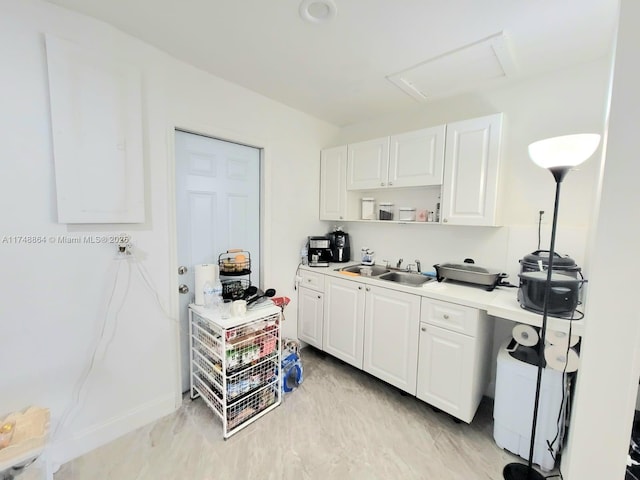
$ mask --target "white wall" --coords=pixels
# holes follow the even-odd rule
[[[637,20],[640,16],[640,4],[634,0],[622,0],[613,77],[605,165],[603,171],[600,207],[594,233],[590,262],[593,278],[588,301],[589,321],[585,326],[585,335],[581,352],[581,367],[575,394],[575,407],[572,418],[572,432],[563,465],[568,480],[587,478],[623,479],[635,404],[640,366],[640,317],[635,299],[637,295],[636,269],[634,263],[628,261],[640,243],[640,230],[638,210],[640,203],[637,128],[640,117],[640,68],[637,61],[638,46],[640,42]]]
[[[265,147],[268,199],[264,234],[265,284],[294,299],[293,281],[300,248],[308,233],[322,227],[317,218],[319,149],[335,140],[337,128],[186,65],[102,23],[36,0],[2,0],[0,7],[0,57],[3,61],[0,88],[4,93],[0,119],[2,168],[0,195],[3,204],[0,232],[0,258],[5,272],[0,291],[0,366],[0,415],[34,404],[51,408],[53,441],[50,454],[53,462],[63,462],[173,410],[179,400],[175,318],[177,298],[174,257],[171,128],[175,126],[219,133],[223,136]],[[69,226],[56,223],[55,187],[44,41],[44,32],[78,42],[100,54],[136,64],[142,69],[146,198],[146,223],[137,225]],[[131,233],[139,260],[115,260],[114,245],[14,244],[11,235],[77,236],[125,231]],[[285,335],[295,335],[295,303],[290,306],[284,328]]]
[[[551,73],[504,88],[478,94],[461,96],[418,107],[411,114],[390,116],[343,128],[338,143],[347,143],[498,112],[504,112],[503,149],[501,179],[502,190],[500,199],[503,228],[476,227],[472,228],[425,224],[384,226],[353,223],[347,226],[357,245],[365,245],[376,250],[379,258],[396,259],[401,256],[408,262],[420,257],[425,265],[473,256],[478,263],[507,271],[515,282],[519,259],[537,247],[537,214],[540,209],[546,212],[546,224],[543,229],[543,247],[548,247],[555,183],[547,171],[534,165],[528,157],[527,145],[535,140],[565,133],[603,132],[609,64],[608,58],[599,61]],[[592,215],[599,168],[598,153],[594,158],[568,176],[563,187],[557,250],[570,255],[583,265],[586,233]],[[391,240],[401,236],[403,240],[401,249]]]

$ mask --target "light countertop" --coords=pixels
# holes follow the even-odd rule
[[[492,316],[539,327],[542,325],[542,315],[521,308],[517,300],[517,288],[509,287],[497,287],[491,292],[482,287],[457,283],[432,281],[420,286],[409,286],[378,279],[374,277],[355,276],[342,274],[337,270],[358,263],[352,262],[342,264],[334,263],[326,267],[310,267],[306,265],[301,266],[300,269],[334,277],[392,289],[408,293],[467,306],[484,310]],[[571,323],[572,334],[583,335],[585,319],[569,321],[570,320],[548,316],[547,328],[562,331],[568,331]]]

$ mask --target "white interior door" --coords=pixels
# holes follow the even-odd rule
[[[251,283],[258,286],[260,259],[260,153],[259,149],[180,131],[175,131],[176,184],[177,256],[179,266],[187,267],[187,272],[179,276],[179,284],[188,286],[189,292],[180,296],[180,326],[182,387],[185,392],[190,388],[189,373],[188,304],[194,301],[194,265],[206,263],[217,263],[219,255],[230,249],[238,248],[249,252],[251,261]]]

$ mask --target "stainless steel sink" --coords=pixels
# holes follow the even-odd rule
[[[410,286],[419,286],[435,279],[417,273],[401,272],[394,272],[396,271],[382,274],[377,278],[384,280],[402,284]]]
[[[367,267],[371,269],[371,276],[378,276],[391,271],[383,266],[377,265]],[[361,274],[361,268],[366,267],[363,265],[355,265],[353,266],[340,268],[339,270],[354,273]]]

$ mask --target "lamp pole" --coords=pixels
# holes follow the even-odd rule
[[[538,353],[538,366],[531,435],[530,448],[527,466],[520,463],[510,463],[505,466],[503,472],[503,476],[505,480],[544,480],[545,477],[533,469],[533,460],[539,405],[543,370],[545,366],[544,363],[544,350],[546,335],[548,312],[548,306],[551,290],[551,283],[557,226],[557,222],[561,184],[569,169],[568,167],[551,167],[549,170],[555,178],[556,186],[549,256],[547,275],[544,293],[542,326],[540,338],[537,349]]]

